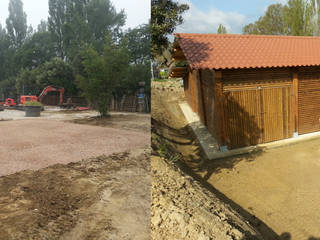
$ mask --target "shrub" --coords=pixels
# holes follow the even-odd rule
[[[37,106],[42,107],[43,106],[40,102],[36,101],[28,101],[24,103],[24,106]]]

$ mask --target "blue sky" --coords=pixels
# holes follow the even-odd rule
[[[220,23],[226,26],[228,33],[241,33],[242,27],[249,23],[256,21],[259,17],[263,15],[268,6],[272,4],[279,3],[285,4],[288,0],[180,0],[178,1],[188,3],[190,7],[189,11],[184,15],[185,23],[177,28],[177,32],[211,33],[215,33]]]

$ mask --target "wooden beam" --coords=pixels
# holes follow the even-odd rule
[[[223,105],[223,100],[222,102],[223,94],[222,76],[222,72],[220,71],[215,71],[215,86],[216,96],[217,110],[219,121],[220,139],[221,144],[222,146],[226,146],[226,142],[227,136],[226,138],[225,123],[225,119]]]
[[[292,82],[293,90],[293,107],[294,125],[294,132],[297,133],[298,133],[299,129],[298,116],[298,74],[299,73],[295,72],[293,74],[293,84]]]
[[[199,84],[201,99],[202,108],[203,116],[204,125],[207,126],[207,120],[205,104],[204,92],[203,87],[204,89],[202,76],[201,69],[199,69],[198,72],[199,80]]]

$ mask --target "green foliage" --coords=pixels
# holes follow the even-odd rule
[[[221,24],[220,24],[217,31],[218,34],[226,34],[227,32],[226,28]]]
[[[78,87],[82,90],[83,94],[91,105],[93,106],[100,112],[101,116],[106,116],[108,112],[109,103],[116,89],[121,87],[123,80],[127,78],[129,63],[129,56],[128,49],[124,46],[127,44],[122,42],[119,44],[112,42],[110,35],[103,54],[101,57],[98,53],[92,46],[82,51],[84,71],[85,75],[77,75],[77,79]]]
[[[310,1],[306,0],[289,0],[286,5],[278,4],[273,4],[269,6],[264,16],[260,17],[257,22],[246,25],[243,29],[243,34],[254,34],[277,35],[285,35],[308,36],[313,35],[317,28],[314,23],[315,15],[319,11],[315,9],[314,0]]]
[[[136,64],[142,64],[146,63],[150,61],[150,24],[139,25],[138,27],[133,29],[129,29],[125,36],[128,40],[128,46],[130,57],[130,62]]]
[[[268,7],[268,8],[264,16],[260,17],[259,20],[254,23],[249,24],[244,27],[243,29],[243,33],[246,34],[252,34],[277,35],[286,34],[287,32],[286,28],[285,27],[285,21],[284,17],[285,7],[281,4],[273,4]]]
[[[45,86],[52,85],[64,87],[67,95],[76,95],[80,94],[78,86],[94,105],[100,108],[102,115],[108,111],[104,108],[109,100],[110,94],[117,97],[121,97],[125,94],[136,94],[140,87],[138,82],[146,82],[145,92],[150,94],[150,24],[145,24],[123,32],[122,28],[125,23],[126,16],[123,10],[117,11],[110,0],[48,0],[49,8],[49,14],[48,21],[41,21],[35,32],[31,26],[27,27],[26,17],[21,0],[10,0],[9,9],[9,16],[7,20],[7,30],[0,25],[0,94],[7,96],[16,97],[17,94],[27,94],[38,95]],[[98,90],[98,95],[90,94]],[[75,76],[77,76],[78,82],[76,85]]]
[[[9,15],[6,21],[8,35],[11,42],[14,47],[20,47],[25,39],[27,35],[27,16],[25,12],[23,10],[23,4],[21,0],[10,0],[8,9],[9,11]]]
[[[306,35],[312,35],[312,20],[311,22],[312,14],[312,5],[308,2],[310,1],[302,0],[289,0],[285,9],[284,16],[285,23],[288,29],[288,34],[291,35],[303,36]]]
[[[162,79],[167,78],[168,78],[169,74],[168,75],[168,71],[160,71],[160,76]]]
[[[23,69],[19,74],[16,79],[16,86],[18,94],[32,94],[39,95],[43,89],[43,88],[49,85],[60,86],[64,87],[67,95],[76,95],[77,89],[75,84],[75,80],[72,69],[70,65],[59,58],[53,58],[53,59],[43,64],[38,67],[31,70],[27,69]]]
[[[48,27],[53,37],[55,43],[55,47],[58,54],[62,59],[66,58],[72,61],[83,45],[91,44],[101,53],[103,50],[105,35],[111,32],[117,35],[120,29],[125,23],[125,16],[124,11],[117,12],[115,8],[109,0],[49,0],[49,10]]]
[[[180,4],[173,0],[165,0],[167,1],[159,0],[152,0],[151,3],[151,54],[153,58],[157,55],[161,55],[164,50],[168,47],[169,43],[168,35],[173,33],[177,25],[182,24],[183,22],[182,14],[190,7],[186,4]]]
[[[31,106],[42,107],[43,106],[40,102],[36,101],[26,101],[24,104],[24,106]]]
[[[32,37],[25,42],[17,51],[15,55],[15,61],[20,67],[24,68],[33,69],[37,67],[55,57],[55,51],[54,46],[51,40],[51,34],[48,32],[36,32]]]

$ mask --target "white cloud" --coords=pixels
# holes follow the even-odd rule
[[[195,6],[189,1],[179,1],[184,2],[188,4],[190,8],[184,15],[184,23],[176,28],[176,32],[191,33],[216,33],[218,28],[219,24],[223,24],[226,28],[228,33],[241,33],[243,27],[246,22],[246,16],[236,12],[226,12],[213,8],[206,12],[202,11]]]
[[[132,1],[124,0],[114,0],[112,1],[118,12],[122,9],[124,9],[127,15],[126,27],[134,28],[135,27],[141,24],[149,23],[147,22],[149,21],[151,14],[151,1],[149,0],[136,0]]]

